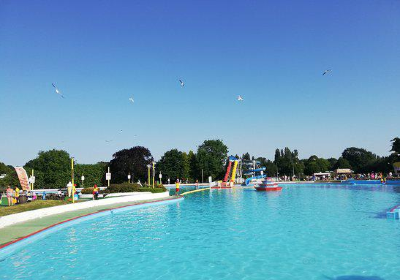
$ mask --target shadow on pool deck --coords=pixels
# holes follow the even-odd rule
[[[333,280],[384,280],[383,278],[376,276],[368,276],[350,275],[344,275],[346,276],[341,276],[333,278],[331,277],[325,276],[326,279]]]

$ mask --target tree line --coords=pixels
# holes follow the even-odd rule
[[[356,173],[381,172],[386,174],[393,170],[393,163],[400,160],[400,138],[396,137],[391,142],[390,155],[381,157],[362,148],[351,147],[344,150],[339,158],[323,158],[313,155],[306,159],[299,159],[298,150],[290,150],[287,146],[283,149],[276,149],[273,161],[261,156],[252,156],[248,153],[236,157],[249,162],[256,159],[262,167],[266,167],[266,173],[270,176],[282,175],[302,177],[318,172],[331,171],[338,168],[350,168]],[[161,170],[164,184],[169,178],[172,183],[177,179],[187,180],[191,182],[198,181],[208,181],[209,175],[214,180],[219,180],[223,178],[226,168],[229,149],[221,140],[206,140],[194,151],[184,152],[177,149],[172,149],[166,152],[155,165],[156,171],[156,181]],[[140,180],[143,183],[147,181],[148,175],[148,166],[153,164],[154,158],[149,149],[141,146],[137,146],[117,151],[109,162],[101,162],[93,164],[81,164],[76,162],[74,171],[77,187],[100,185],[106,184],[105,175],[109,166],[112,174],[112,183],[122,183],[128,181],[128,174],[131,175],[131,180],[136,182]],[[60,150],[40,151],[36,158],[27,162],[24,166],[29,175],[34,168],[36,180],[34,188],[63,188],[71,179],[71,158],[67,151]],[[19,184],[14,167],[0,162],[0,174],[7,174],[4,178],[0,179],[0,188],[10,185],[14,186]],[[250,167],[243,164],[243,173]],[[82,174],[86,180],[81,180]]]

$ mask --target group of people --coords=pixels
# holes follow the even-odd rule
[[[7,186],[7,188],[5,192],[6,198],[7,196],[8,206],[11,206],[18,203],[19,203],[20,196],[21,194],[21,190],[17,187],[16,186],[15,191],[11,186]],[[0,202],[1,202],[3,195],[3,193],[0,193]],[[25,193],[27,191],[23,191],[25,195]]]

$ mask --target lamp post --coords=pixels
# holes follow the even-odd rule
[[[150,174],[151,164],[149,164],[147,165],[148,171],[148,185],[150,188]]]
[[[153,170],[152,182],[152,186],[154,189],[155,177],[155,163],[153,160],[152,164]]]
[[[131,175],[129,173],[127,177],[128,177],[128,182],[131,183]]]
[[[111,177],[110,167],[108,167],[108,172],[106,174],[106,178],[108,187],[110,187],[110,183]]]
[[[32,168],[32,172],[30,178],[29,176],[29,180],[28,180],[31,186],[30,185],[30,190],[33,191],[34,187],[35,180],[34,171]]]
[[[160,170],[159,174],[159,178],[160,180],[159,184],[160,183],[161,186],[162,182],[162,174]]]
[[[82,188],[84,188],[84,182],[85,178],[83,174],[81,177],[82,184]]]
[[[74,177],[74,159],[72,156],[71,161],[71,174],[72,190],[72,202],[75,203],[75,192]]]

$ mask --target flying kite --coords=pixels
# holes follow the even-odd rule
[[[180,78],[179,80],[181,87],[184,87],[184,83]]]
[[[324,71],[322,75],[325,75],[332,71],[331,69],[328,69]]]
[[[52,83],[52,85],[55,89],[55,92],[63,98],[64,98],[63,94],[61,93],[54,83]]]
[[[241,95],[238,95],[237,100],[240,101],[244,101],[244,100]]]
[[[131,103],[134,103],[134,101],[133,97],[130,97],[129,100]]]

